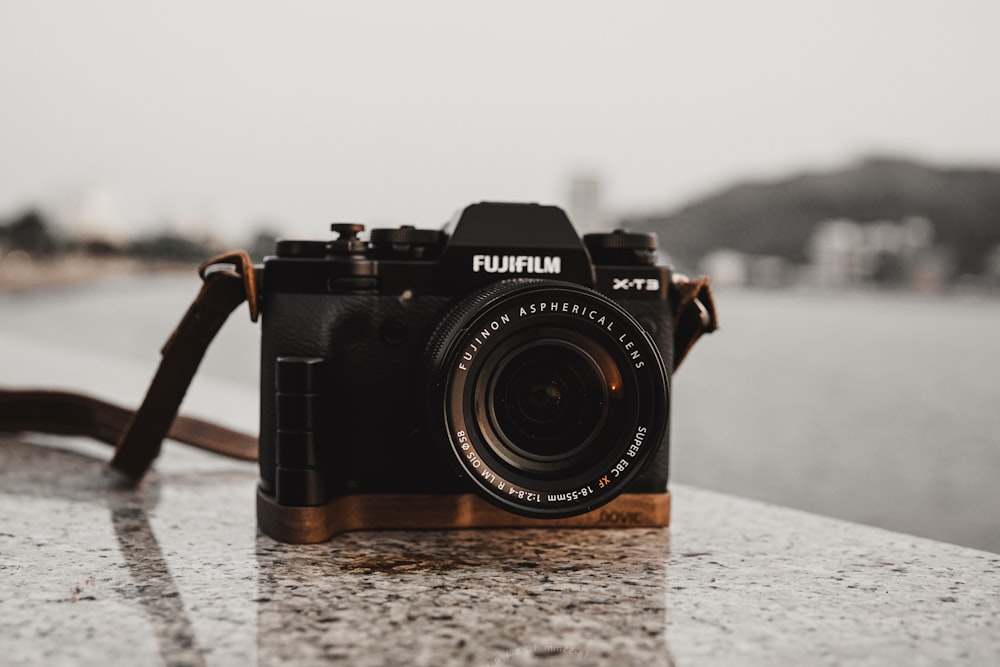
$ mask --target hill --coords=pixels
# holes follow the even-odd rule
[[[874,157],[840,170],[804,173],[773,182],[748,182],[735,185],[691,203],[672,213],[625,219],[624,224],[635,231],[657,231],[663,248],[678,265],[691,267],[710,250],[723,247],[756,254],[778,255],[795,262],[805,262],[808,239],[818,222],[843,217],[863,223],[879,220],[900,220],[909,216],[923,216],[934,222],[936,243],[951,251],[958,273],[982,273],[985,257],[1000,241],[1000,170],[984,168],[941,168],[903,159]]]

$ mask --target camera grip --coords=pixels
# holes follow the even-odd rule
[[[279,357],[276,361],[276,390],[275,394],[276,424],[275,452],[276,464],[276,499],[279,504],[289,506],[314,506],[323,504],[329,500],[323,467],[322,453],[318,442],[321,436],[321,400],[320,387],[324,360],[316,357]]]

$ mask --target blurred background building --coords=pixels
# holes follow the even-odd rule
[[[586,175],[577,175],[571,178],[570,182],[568,202],[568,213],[578,232],[582,234],[608,230],[607,215],[603,207],[601,192],[601,181],[596,175],[588,174]]]

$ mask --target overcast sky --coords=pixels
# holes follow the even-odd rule
[[[737,178],[770,176],[839,165],[871,152],[898,153],[937,162],[1000,165],[1000,1],[920,0],[601,2],[539,0],[492,2],[179,1],[98,0],[57,2],[0,2],[0,217],[30,204],[61,206],[84,192],[104,192],[102,205],[138,229],[170,218],[213,219],[230,239],[270,220],[286,234],[324,237],[330,220],[434,226],[468,202],[493,199],[565,203],[570,175],[588,171],[601,176],[607,206],[618,213],[669,208]]]

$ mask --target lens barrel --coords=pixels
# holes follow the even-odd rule
[[[550,280],[513,280],[495,283],[461,301],[448,312],[431,337],[426,356],[425,375],[432,430],[445,445],[476,492],[495,505],[524,516],[558,518],[589,512],[619,495],[652,458],[663,440],[669,413],[668,379],[657,346],[629,313],[604,295],[578,285]]]

